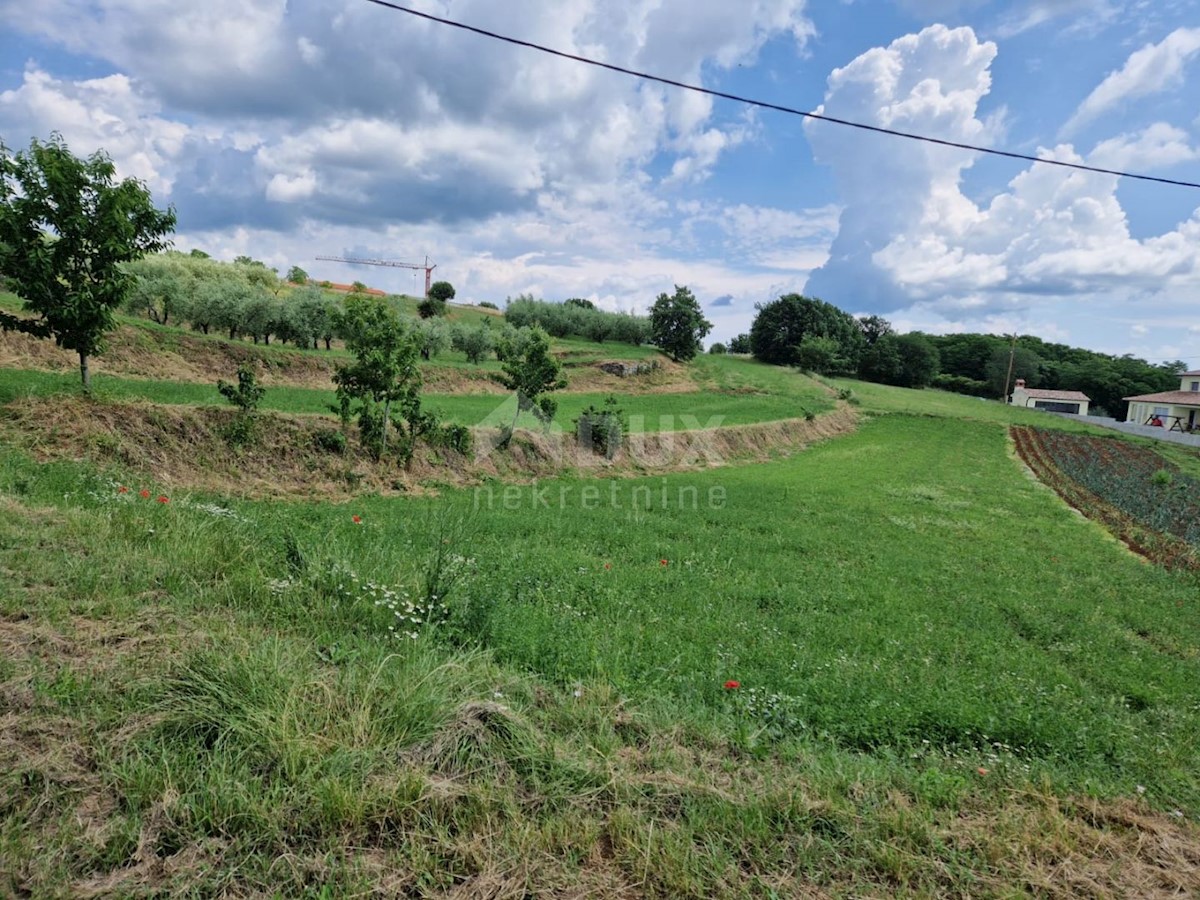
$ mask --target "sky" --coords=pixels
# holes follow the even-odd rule
[[[1111,353],[1200,364],[1200,191],[993,157],[864,132],[658,85],[452,29],[361,0],[0,0],[0,138],[13,151],[59,131],[77,155],[102,149],[179,215],[175,245],[229,260],[245,253],[283,271],[298,264],[316,279],[363,282],[395,292],[421,293],[421,272],[316,261],[320,254],[434,263],[462,302],[495,302],[524,293],[551,300],[585,296],[606,309],[644,312],[658,294],[686,284],[701,302],[719,341],[748,330],[757,305],[793,291],[821,298],[855,315],[882,314],[900,331],[1022,333]],[[505,0],[406,0],[420,10],[610,63],[798,109],[949,140],[1200,183],[1200,0]]]

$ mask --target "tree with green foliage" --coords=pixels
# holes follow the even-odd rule
[[[841,356],[841,345],[834,339],[810,334],[803,337],[794,355],[794,363],[801,371],[823,374],[834,374],[845,369],[845,361]]]
[[[995,397],[1003,397],[1006,401],[1005,388],[1010,394],[1017,379],[1023,379],[1028,387],[1037,387],[1042,383],[1041,373],[1042,359],[1037,353],[1025,347],[1017,346],[1014,351],[1010,346],[998,346],[992,351],[985,369],[987,381]]]
[[[392,408],[397,406],[410,429],[400,452],[407,462],[411,456],[416,437],[424,429],[425,419],[420,408],[420,389],[422,381],[418,366],[419,344],[415,334],[408,330],[394,308],[382,298],[356,294],[347,297],[342,318],[342,332],[348,349],[355,357],[354,362],[337,365],[333,378],[344,419],[349,419],[351,404],[359,403],[359,422],[364,441],[377,457],[386,451]]]
[[[307,272],[300,267],[294,265],[287,271],[286,280],[291,283],[298,285],[306,285],[309,280],[309,276]]]
[[[777,365],[797,365],[827,374],[848,374],[856,371],[866,340],[858,323],[848,314],[828,303],[796,294],[789,294],[769,303],[760,304],[750,332],[751,349],[757,359]],[[810,342],[802,360],[802,347],[806,338],[832,340],[838,347],[830,353],[828,345]]]
[[[557,401],[546,394],[567,387],[567,382],[561,373],[561,364],[550,352],[550,337],[543,329],[536,327],[529,330],[528,338],[521,351],[505,360],[502,365],[501,384],[518,393],[518,416],[521,410],[535,409],[544,422],[550,422],[557,409]]]
[[[435,298],[431,296],[418,302],[417,307],[418,316],[423,319],[431,319],[446,316],[448,311],[447,304],[445,300]]]
[[[658,296],[650,311],[651,342],[660,348],[678,362],[692,360],[702,348],[702,340],[712,329],[712,323],[705,319],[700,305],[690,290],[685,286],[676,285],[674,295],[663,293]]]
[[[563,305],[575,307],[590,310],[596,309],[595,304],[590,300],[583,298],[570,298],[564,301]]]
[[[711,345],[708,352],[713,355],[724,355],[728,353],[728,348],[726,344],[720,342],[716,342]]]
[[[84,160],[74,156],[57,133],[47,142],[32,141],[29,151],[13,153],[0,142],[0,271],[4,272],[13,291],[22,299],[25,310],[38,316],[33,321],[0,313],[0,327],[54,338],[58,346],[78,353],[83,388],[90,389],[89,358],[103,351],[105,334],[115,326],[114,313],[125,301],[133,279],[121,266],[167,247],[176,221],[174,211],[154,208],[149,190],[131,177],[117,183],[113,161],[101,151]]]
[[[436,318],[421,321],[416,329],[420,345],[420,354],[422,359],[427,361],[436,357],[450,345],[451,339],[450,329],[444,320]]]
[[[451,335],[451,342],[453,349],[463,352],[466,356],[468,361],[474,364],[482,363],[495,348],[495,340],[491,329],[486,321],[475,326],[460,324],[454,326]]]
[[[171,254],[154,254],[125,264],[123,271],[127,274],[133,276],[126,301],[126,308],[131,311],[143,310],[152,321],[165,325],[169,323],[173,314],[185,314],[189,293],[190,274],[182,261],[188,258]]]
[[[892,326],[887,320],[877,315],[862,316],[856,319],[868,347],[873,346],[883,337],[894,333]]]
[[[456,294],[455,289],[449,281],[438,281],[432,283],[427,294],[427,298],[442,302],[440,303],[444,304],[455,298]]]
[[[917,333],[897,335],[888,331],[879,336],[864,352],[859,367],[859,376],[865,380],[909,388],[923,388],[929,386],[939,374],[939,358],[937,349],[924,335]]]
[[[752,352],[751,347],[750,334],[742,333],[733,338],[729,343],[728,348],[728,352],[732,354],[749,354]]]

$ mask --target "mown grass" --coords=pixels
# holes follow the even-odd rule
[[[817,386],[795,375],[787,394],[724,394],[701,391],[631,395],[619,399],[634,431],[668,431],[747,424],[797,418],[831,409],[834,401]],[[118,400],[141,399],[167,404],[225,406],[215,385],[127,378],[98,374],[93,376],[93,393],[97,398]],[[77,374],[3,368],[0,372],[0,404],[31,397],[75,396],[82,392]],[[474,426],[504,414],[506,395],[486,394],[467,395],[425,393],[422,402],[450,422]],[[271,386],[261,401],[261,409],[292,413],[332,415],[335,396],[332,388],[328,391],[286,386]],[[574,420],[589,405],[603,406],[607,394],[566,393],[558,395],[559,408],[555,420],[561,428],[572,430]]]

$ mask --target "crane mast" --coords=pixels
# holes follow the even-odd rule
[[[427,256],[424,264],[416,264],[376,259],[355,258],[339,256],[317,256],[316,260],[342,262],[346,263],[371,265],[387,267],[394,267],[425,271],[425,297],[428,298],[431,285],[431,279],[432,271],[436,268],[436,264],[430,264]]]

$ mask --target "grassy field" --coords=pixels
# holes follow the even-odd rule
[[[1200,893],[1200,613],[1197,576],[1152,567],[1064,504],[1014,460],[1006,426],[1016,421],[1081,431],[1085,424],[961,396],[838,381],[865,415],[857,431],[772,462],[635,478],[555,478],[517,486],[495,479],[411,497],[344,494],[344,502],[243,500],[198,493],[82,459],[41,462],[12,447],[0,454],[0,896],[522,897],[540,895],[691,897],[878,896],[1186,896]],[[794,373],[739,358],[702,357],[693,364],[694,391],[622,397],[649,430],[769,421],[833,408],[830,392]],[[214,386],[97,376],[99,400],[138,397],[171,404],[221,404]],[[0,369],[0,403],[73,394],[75,375]],[[333,392],[272,387],[265,408],[325,414]],[[442,395],[427,400],[453,420],[476,424],[501,397]],[[563,342],[573,361],[609,358],[609,347]],[[561,423],[601,395],[562,395]]]
[[[1125,802],[1194,820],[1200,812],[1196,581],[1144,565],[1025,476],[1007,453],[1004,430],[990,423],[890,415],[802,455],[765,465],[640,480],[554,481],[523,488],[492,484],[426,501],[361,498],[347,505],[239,503],[169,493],[160,485],[95,476],[84,464],[37,465],[12,453],[0,465],[0,617],[6,641],[0,679],[10,724],[0,780],[0,851],[13,886],[242,892],[349,896],[389,873],[417,896],[464,885],[506,884],[508,893],[584,884],[661,896],[783,896],[809,885],[834,893],[1002,893],[1037,883],[1027,859],[1087,857],[1087,804]],[[1058,822],[1053,843],[1026,832],[1032,819]]]

